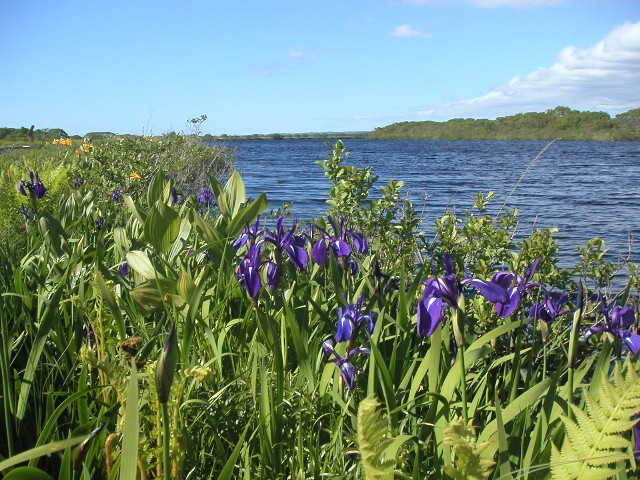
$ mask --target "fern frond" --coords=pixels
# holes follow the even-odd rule
[[[481,453],[489,446],[491,442],[486,442],[478,444],[476,434],[471,421],[466,426],[462,417],[458,417],[448,423],[443,432],[443,442],[451,446],[455,453],[454,465],[445,467],[445,471],[448,475],[457,480],[481,480],[489,476],[493,470],[494,460],[481,457]]]
[[[358,409],[357,428],[357,442],[363,465],[366,480],[394,480],[395,458],[385,458],[385,452],[393,441],[388,423],[382,416],[379,408],[380,402],[373,396],[369,396],[361,402]]]
[[[610,479],[618,472],[611,464],[628,461],[630,456],[625,452],[630,447],[630,441],[627,435],[637,422],[633,417],[640,413],[640,378],[634,369],[634,365],[629,365],[624,376],[619,364],[616,364],[613,383],[604,375],[599,396],[596,400],[588,391],[584,391],[586,412],[571,404],[575,420],[565,417],[561,417],[565,427],[565,439],[560,451],[553,445],[551,457],[551,471],[553,480],[589,479],[600,480]]]

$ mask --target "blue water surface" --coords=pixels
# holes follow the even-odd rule
[[[634,262],[640,261],[637,242],[640,238],[640,142],[611,142],[555,141],[536,159],[548,143],[543,141],[430,141],[346,139],[345,145],[350,154],[346,163],[363,167],[371,165],[382,186],[390,179],[405,181],[405,190],[418,208],[424,207],[424,228],[428,235],[433,232],[433,220],[451,209],[461,213],[473,204],[472,198],[479,192],[496,191],[491,207],[496,211],[506,202],[508,208],[518,207],[521,215],[519,235],[528,235],[533,228],[553,227],[560,229],[556,235],[561,249],[559,257],[564,266],[574,265],[578,259],[577,246],[594,237],[602,237],[609,247],[612,260],[628,256],[630,245]],[[260,140],[230,141],[225,144],[236,149],[237,167],[245,179],[248,195],[254,197],[265,191],[273,209],[285,202],[293,202],[293,214],[301,220],[322,216],[327,209],[326,202],[330,185],[321,167],[315,163],[331,153],[326,140]]]

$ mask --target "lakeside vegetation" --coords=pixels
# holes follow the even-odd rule
[[[521,113],[492,120],[466,118],[468,119],[457,118],[442,122],[424,121],[400,122],[376,129],[367,137],[374,139],[460,140],[550,140],[556,138],[567,140],[628,141],[640,141],[640,109],[629,110],[612,118],[605,112],[576,111],[562,105],[544,112]]]
[[[361,138],[376,139],[453,140],[551,140],[557,138],[569,140],[622,141],[640,141],[640,107],[617,115],[613,118],[605,112],[576,111],[562,105],[544,112],[529,112],[498,118],[494,120],[466,118],[457,118],[442,122],[430,121],[413,121],[401,122],[377,128],[372,132],[338,132],[282,133],[238,135],[213,135],[209,134],[199,135],[202,140],[210,142],[237,140],[272,140],[325,139],[329,140]],[[15,128],[0,128],[0,146],[11,146],[46,143],[60,137],[64,130],[58,128],[35,130],[35,142],[30,142],[27,127]],[[77,140],[84,138],[90,141],[136,135],[120,135],[110,132],[88,132],[82,137],[75,135],[70,138]],[[197,130],[207,116],[203,116],[189,121]]]
[[[640,265],[610,260],[603,240],[594,239],[579,247],[580,261],[571,268],[559,268],[554,228],[520,233],[518,210],[486,213],[494,193],[477,193],[472,210],[447,213],[435,220],[433,236],[422,233],[420,213],[404,195],[402,181],[390,180],[372,200],[377,177],[372,169],[348,165],[346,146],[339,140],[319,164],[329,181],[326,215],[305,225],[269,212],[266,195],[247,199],[243,178],[233,168],[233,151],[218,145],[205,145],[197,135],[170,134],[166,136],[109,138],[89,143],[65,139],[36,149],[6,150],[1,165],[0,242],[0,475],[9,480],[36,479],[300,479],[391,480],[395,478],[520,479],[632,478],[637,469],[640,446],[640,337],[637,324],[640,289]],[[617,272],[628,278],[623,291],[613,290],[612,281]]]

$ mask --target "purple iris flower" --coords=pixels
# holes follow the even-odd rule
[[[122,262],[119,267],[120,274],[124,277],[127,277],[129,273],[130,269],[129,265],[125,262]]]
[[[84,177],[80,176],[74,180],[74,187],[77,188],[81,187],[85,182],[85,181]]]
[[[443,257],[446,275],[440,278],[436,277],[429,280],[425,280],[426,287],[421,300],[418,305],[417,322],[417,326],[418,334],[422,336],[431,336],[443,320],[444,309],[448,306],[457,307],[459,295],[461,294],[458,280],[456,274],[452,257],[449,253],[445,253]]]
[[[113,190],[112,197],[113,201],[118,202],[122,200],[122,190],[118,188],[117,188]]]
[[[545,301],[532,306],[528,315],[532,318],[541,320],[549,324],[556,320],[560,316],[571,313],[569,309],[562,310],[568,300],[568,293],[566,292],[551,294],[545,291]]]
[[[99,230],[103,228],[105,220],[105,216],[101,216],[95,221],[95,225]]]
[[[536,259],[531,266],[523,278],[510,272],[499,272],[494,275],[491,280],[487,281],[476,279],[470,279],[467,283],[477,288],[482,295],[490,302],[495,304],[498,317],[502,318],[506,318],[513,314],[519,305],[523,294],[527,289],[541,285],[531,281],[539,265],[540,259]]]
[[[350,239],[354,249],[358,252],[364,254],[368,252],[368,243],[363,234],[345,228],[346,219],[342,216],[339,228],[330,215],[326,217],[333,230],[333,235],[316,225],[314,226],[322,232],[322,237],[314,245],[312,251],[312,258],[314,262],[320,265],[325,265],[328,258],[329,247],[336,258],[344,264],[340,264],[344,268],[346,264],[345,258],[349,258],[352,252],[352,246],[347,242],[347,236]]]
[[[351,358],[359,354],[370,354],[370,349],[361,347],[350,350],[343,358],[335,351],[333,341],[329,339],[322,344],[322,348],[326,357],[334,356],[333,361],[340,369],[342,378],[350,391],[355,387],[355,381],[358,371],[355,366],[351,363]]]
[[[204,188],[198,197],[198,201],[203,204],[208,204],[215,201],[215,197],[213,193],[210,188]]]
[[[304,270],[307,268],[308,256],[306,249],[306,241],[303,236],[295,234],[297,224],[297,220],[294,220],[291,229],[285,231],[283,224],[284,217],[280,216],[277,221],[275,231],[264,230],[265,241],[272,243],[280,256],[282,251],[286,252],[288,257],[298,270]]]
[[[42,199],[46,194],[47,190],[39,176],[37,172],[30,171],[29,174],[30,181],[28,182],[22,179],[18,187],[18,191],[23,195],[28,197],[30,193],[37,199]]]
[[[172,199],[173,204],[176,205],[180,203],[180,202],[177,190],[175,187],[172,187],[171,191]]]
[[[626,307],[614,306],[612,310],[607,304],[606,299],[600,294],[601,306],[601,311],[604,318],[604,323],[595,325],[589,328],[584,338],[587,343],[593,334],[606,332],[617,336],[621,338],[634,356],[640,351],[640,336],[630,330],[636,323],[635,313],[631,307]]]
[[[372,334],[375,326],[375,317],[373,313],[366,314],[362,314],[362,310],[364,298],[362,293],[355,304],[350,304],[345,308],[338,308],[337,332],[335,336],[336,342],[351,341],[356,337],[362,324],[366,322],[369,334]]]
[[[235,250],[237,250],[242,247],[249,242],[250,245],[255,244],[257,239],[263,232],[260,228],[259,224],[260,218],[258,215],[258,217],[253,225],[247,225],[243,230],[239,236],[232,245]]]
[[[240,263],[237,270],[237,276],[238,280],[246,290],[250,298],[253,305],[257,305],[257,300],[262,284],[260,273],[260,269],[262,265],[260,261],[260,252],[261,244],[252,244],[249,248],[247,253]]]
[[[22,204],[20,212],[19,213],[23,214],[25,218],[25,220],[28,220],[32,218],[33,214],[32,212],[23,205]]]

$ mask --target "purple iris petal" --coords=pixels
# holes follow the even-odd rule
[[[634,311],[629,307],[625,307],[615,306],[612,313],[611,318],[611,323],[621,329],[629,329],[635,322],[635,318]]]
[[[522,298],[522,294],[528,289],[541,284],[530,282],[536,271],[539,264],[539,259],[536,259],[528,270],[524,277],[516,276],[510,272],[499,272],[493,275],[492,279],[489,281],[474,279],[467,281],[473,286],[489,301],[495,304],[497,315],[501,318],[506,318],[512,315],[517,309]],[[514,285],[514,277],[516,281]]]
[[[215,197],[213,193],[210,188],[207,188],[203,189],[198,197],[198,202],[204,204],[208,204],[214,201]]]
[[[365,323],[370,334],[372,333],[375,326],[375,315],[370,310],[369,314],[363,314],[364,295],[362,293],[355,304],[350,304],[345,308],[339,308],[338,313],[337,330],[335,338],[336,342],[350,341],[354,340],[361,328]]]
[[[30,181],[28,182],[23,179],[20,183],[18,187],[19,192],[23,195],[27,197],[30,193],[37,199],[41,199],[47,194],[47,190],[39,176],[37,172],[30,171],[29,174]]]
[[[347,361],[340,364],[341,375],[343,379],[349,390],[353,390],[355,386],[355,381],[357,370],[354,365]]]
[[[339,264],[341,268],[345,268],[349,263],[353,248],[360,253],[368,253],[368,243],[363,234],[345,228],[346,218],[341,218],[339,227],[330,215],[326,218],[333,231],[332,235],[316,224],[315,228],[321,232],[321,239],[316,242],[312,250],[312,258],[318,265],[326,265],[328,247],[336,258],[341,260]],[[349,242],[346,237],[349,237]]]
[[[608,305],[604,296],[600,295],[601,305],[601,310],[605,321],[589,328],[584,337],[587,343],[591,336],[597,333],[602,333],[606,332],[620,337],[631,351],[633,355],[640,351],[640,336],[630,330],[636,323],[635,313],[631,307],[625,307],[615,306],[611,309]]]
[[[130,268],[126,262],[122,262],[119,268],[120,273],[123,277],[127,277],[129,273]]]
[[[432,335],[440,324],[442,323],[444,306],[442,299],[434,296],[430,296],[421,300],[418,305],[417,322],[417,329],[419,335],[428,337]]]
[[[339,238],[336,238],[331,241],[330,245],[335,257],[337,258],[350,256],[351,252],[351,249],[347,242],[343,239]]]
[[[311,255],[314,262],[319,265],[323,266],[327,263],[328,255],[327,257],[328,250],[326,242],[324,239],[320,239],[313,246]]]
[[[637,355],[640,350],[640,335],[634,333],[630,333],[622,339],[623,340],[633,355]]]
[[[468,283],[477,289],[489,302],[494,303],[500,302],[501,303],[507,303],[509,300],[509,293],[503,286],[493,280],[487,281],[477,279],[473,279]]]
[[[350,235],[353,242],[353,245],[356,251],[362,254],[368,253],[368,242],[364,235],[361,233],[353,231],[350,231]]]
[[[239,281],[245,289],[252,302],[256,302],[262,285],[260,274],[260,268],[262,265],[260,261],[260,249],[261,243],[250,247],[246,255],[239,264],[237,272],[237,277]]]
[[[121,189],[117,188],[113,191],[112,196],[113,201],[118,202],[122,200],[122,193]]]
[[[572,312],[569,310],[562,310],[568,299],[568,293],[564,292],[560,294],[550,294],[545,291],[545,301],[537,304],[531,307],[529,314],[530,317],[544,321],[549,324],[556,320],[559,317]]]
[[[349,390],[353,390],[355,386],[355,381],[358,371],[351,361],[351,358],[359,354],[363,354],[367,355],[370,354],[370,350],[366,348],[355,348],[348,352],[344,357],[340,357],[333,347],[333,341],[329,339],[322,343],[322,348],[324,353],[327,358],[333,356],[333,361],[340,369],[341,376],[346,385]]]
[[[281,276],[280,271],[277,265],[273,262],[267,262],[267,281],[268,285],[271,290],[275,290],[278,286],[280,282],[280,278]]]

